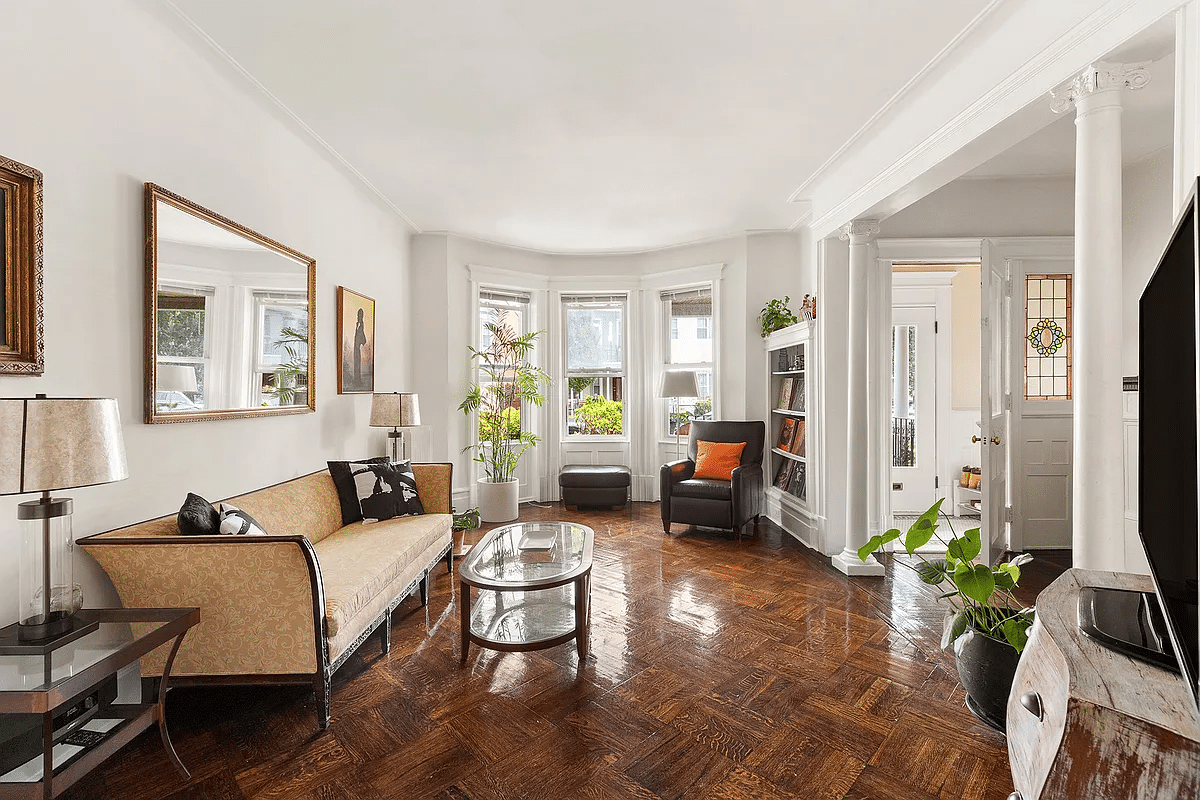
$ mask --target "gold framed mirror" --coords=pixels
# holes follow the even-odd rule
[[[44,371],[43,319],[43,253],[42,198],[43,176],[38,170],[0,156],[0,374],[38,376]]]
[[[145,421],[152,424],[314,412],[315,408],[315,260],[154,184],[145,183],[146,266],[145,339]]]

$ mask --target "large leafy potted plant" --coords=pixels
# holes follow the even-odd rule
[[[512,521],[518,517],[518,480],[513,476],[522,455],[541,441],[540,437],[522,428],[521,407],[525,404],[541,407],[545,401],[544,390],[550,386],[550,376],[529,361],[537,339],[543,330],[518,336],[507,324],[487,323],[484,328],[490,336],[490,345],[482,350],[470,347],[472,359],[477,365],[482,380],[471,385],[459,408],[467,415],[478,412],[479,442],[465,449],[475,449],[473,460],[482,465],[486,476],[478,481],[480,518],[486,522]]]
[[[905,535],[895,528],[874,537],[857,552],[864,561],[886,544],[900,539],[907,554],[916,557],[916,564],[899,558],[893,562],[914,571],[924,583],[945,589],[938,599],[949,603],[941,644],[943,648],[953,645],[960,679],[967,694],[967,705],[978,718],[998,730],[1004,731],[1007,702],[1019,656],[1028,639],[1028,632],[1033,620],[1033,609],[1024,607],[1013,594],[1020,577],[1020,567],[1032,558],[1028,553],[994,567],[977,561],[983,549],[979,528],[973,528],[956,537],[951,526],[951,539],[943,539],[936,531],[943,501],[939,499],[912,524]],[[944,557],[929,559],[917,551],[935,538],[946,547]]]

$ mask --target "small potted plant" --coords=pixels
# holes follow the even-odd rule
[[[773,332],[797,323],[800,319],[789,309],[790,297],[786,295],[782,300],[775,298],[770,300],[763,308],[757,317],[760,328],[761,337],[765,339]]]
[[[924,583],[945,589],[938,599],[949,603],[941,644],[943,648],[953,645],[960,679],[967,694],[967,705],[978,718],[1000,731],[1004,731],[1007,702],[1019,656],[1027,641],[1035,610],[1023,606],[1013,594],[1020,577],[1020,567],[1032,559],[1027,553],[995,567],[977,561],[982,551],[980,528],[973,528],[956,537],[951,526],[951,538],[947,541],[936,533],[943,500],[939,499],[912,524],[905,535],[895,528],[874,537],[857,552],[864,561],[889,542],[901,540],[906,553],[917,558],[916,564],[898,558],[893,562],[913,570]],[[934,538],[946,546],[945,557],[929,559],[917,552]]]
[[[478,411],[479,435],[477,444],[468,446],[466,450],[475,449],[473,460],[483,466],[485,477],[478,482],[480,518],[485,522],[503,522],[517,519],[519,481],[513,476],[522,455],[541,441],[540,437],[522,428],[521,408],[525,404],[541,407],[545,401],[544,391],[550,384],[549,375],[529,361],[541,330],[519,336],[505,324],[487,323],[485,327],[492,340],[486,350],[469,348],[483,380],[470,385],[467,395],[458,408],[467,416]]]

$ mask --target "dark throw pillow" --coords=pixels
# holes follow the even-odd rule
[[[220,525],[220,515],[211,503],[198,495],[189,492],[178,513],[177,520],[179,532],[183,535],[215,535],[219,533]]]
[[[268,535],[263,526],[247,513],[230,504],[219,503],[220,525],[219,533],[223,535]]]
[[[414,476],[410,462],[362,464],[352,466],[352,472],[364,524],[386,520],[399,516],[424,514],[424,510],[418,495]]]
[[[375,464],[385,464],[390,461],[386,456],[354,461],[327,461],[329,471],[337,492],[341,509],[342,521],[343,526],[362,521],[363,517],[360,506],[354,479],[351,473],[352,465]]]

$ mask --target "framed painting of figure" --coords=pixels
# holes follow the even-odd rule
[[[373,299],[339,286],[337,296],[338,332],[339,339],[338,394],[369,393],[374,392],[375,336],[374,324],[375,304]]]

